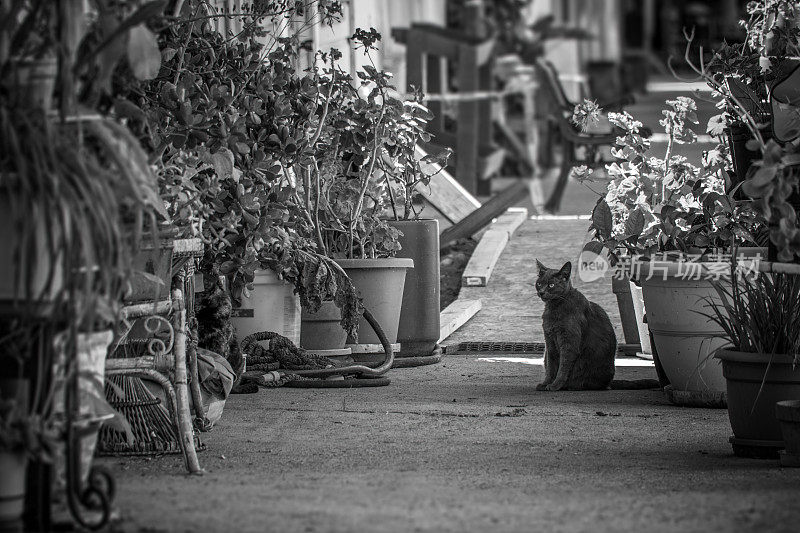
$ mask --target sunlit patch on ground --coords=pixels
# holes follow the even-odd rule
[[[501,363],[505,362],[541,366],[545,365],[543,357],[529,357],[507,356],[495,356],[491,357],[481,357],[476,360],[482,362]],[[652,361],[634,357],[624,357],[615,359],[615,367],[653,367],[654,365]]]

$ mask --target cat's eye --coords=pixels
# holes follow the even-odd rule
[[[553,283],[550,283],[548,286],[550,287],[548,288],[552,288],[556,285]]]

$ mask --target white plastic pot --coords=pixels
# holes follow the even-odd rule
[[[243,297],[242,307],[236,310],[236,315],[232,319],[240,342],[246,337],[254,333],[269,331],[277,333],[291,340],[296,346],[300,346],[301,316],[301,309],[299,297],[294,293],[291,285],[279,279],[275,273],[269,270],[261,270],[255,272],[254,288],[248,297]]]

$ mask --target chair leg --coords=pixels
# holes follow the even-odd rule
[[[175,371],[176,415],[179,437],[184,454],[185,465],[189,473],[196,474],[202,473],[195,449],[191,414],[189,408],[187,371],[186,364],[186,349],[187,333],[186,312],[181,291],[177,289],[172,292],[173,307],[174,347]]]
[[[540,168],[549,168],[553,163],[553,154],[556,147],[558,136],[558,129],[556,124],[548,118],[548,119],[537,121],[535,127],[538,131],[534,133],[537,138],[536,156],[535,165]]]
[[[556,183],[550,196],[544,206],[545,211],[549,213],[555,213],[559,210],[562,199],[568,184],[568,179],[573,166],[573,156],[575,148],[573,144],[564,140],[564,152],[561,164],[561,169]]]
[[[189,389],[192,402],[194,418],[194,427],[200,431],[209,431],[211,427],[210,421],[206,418],[203,403],[202,392],[200,391],[196,344],[191,338],[187,344],[187,369],[189,377]],[[196,334],[192,333],[192,337],[196,338]]]

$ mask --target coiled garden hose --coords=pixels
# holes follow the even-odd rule
[[[368,309],[363,308],[363,316],[378,337],[384,350],[385,358],[383,362],[378,366],[374,368],[365,365],[357,364],[340,367],[320,369],[290,371],[290,373],[306,377],[324,377],[334,375],[358,374],[364,377],[377,377],[381,376],[391,369],[394,361],[394,353],[391,344],[380,325]]]

